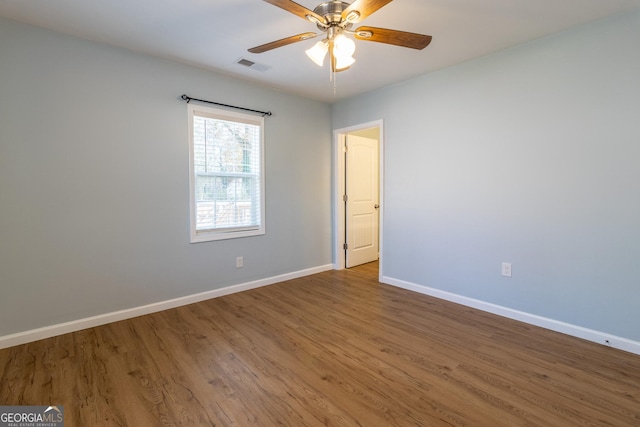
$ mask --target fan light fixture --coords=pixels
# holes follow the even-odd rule
[[[305,7],[292,0],[262,0],[265,2],[280,8],[297,16],[315,25],[320,32],[307,32],[287,37],[251,48],[247,51],[257,54],[265,52],[322,35],[324,39],[306,50],[306,54],[316,64],[322,67],[327,54],[329,52],[331,77],[337,72],[347,70],[355,61],[353,55],[355,51],[355,43],[351,38],[362,41],[381,43],[420,50],[424,49],[431,42],[432,36],[384,28],[365,26],[360,26],[352,30],[352,26],[359,23],[378,10],[393,0],[325,0],[312,10]]]
[[[343,34],[339,34],[331,39],[325,39],[316,43],[313,47],[305,51],[308,57],[319,66],[323,66],[326,55],[330,51],[336,62],[335,65],[336,71],[341,71],[350,67],[356,61],[353,57],[355,50],[355,42],[347,37]]]

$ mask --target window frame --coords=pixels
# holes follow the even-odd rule
[[[190,221],[190,243],[196,243],[247,237],[262,235],[266,234],[265,219],[265,181],[264,158],[264,117],[257,116],[189,103],[188,108],[189,174]],[[258,163],[260,171],[257,175],[259,180],[259,200],[258,205],[259,224],[255,225],[203,230],[197,230],[196,170],[195,165],[194,118],[196,116],[259,126],[259,140],[260,150]]]

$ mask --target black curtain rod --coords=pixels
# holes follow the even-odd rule
[[[241,110],[262,114],[264,118],[264,116],[271,116],[272,112],[268,111],[266,112],[258,110],[250,109],[221,103],[205,100],[190,97],[185,94],[181,95],[181,99],[187,101],[188,104],[192,100],[207,103],[236,109]]]

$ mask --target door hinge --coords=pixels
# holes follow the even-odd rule
[[[348,201],[348,197],[345,193],[345,195],[343,195],[343,201],[346,203]]]
[[[343,249],[346,250],[348,249],[348,244],[346,243],[343,244]]]
[[[345,153],[348,152],[348,147],[346,144],[344,147],[344,151]]]

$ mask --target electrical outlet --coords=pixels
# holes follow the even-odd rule
[[[504,277],[512,277],[512,265],[511,263],[503,262],[502,265],[501,271],[501,275]]]
[[[243,266],[243,257],[241,256],[237,257],[236,258],[236,268],[242,268]]]

